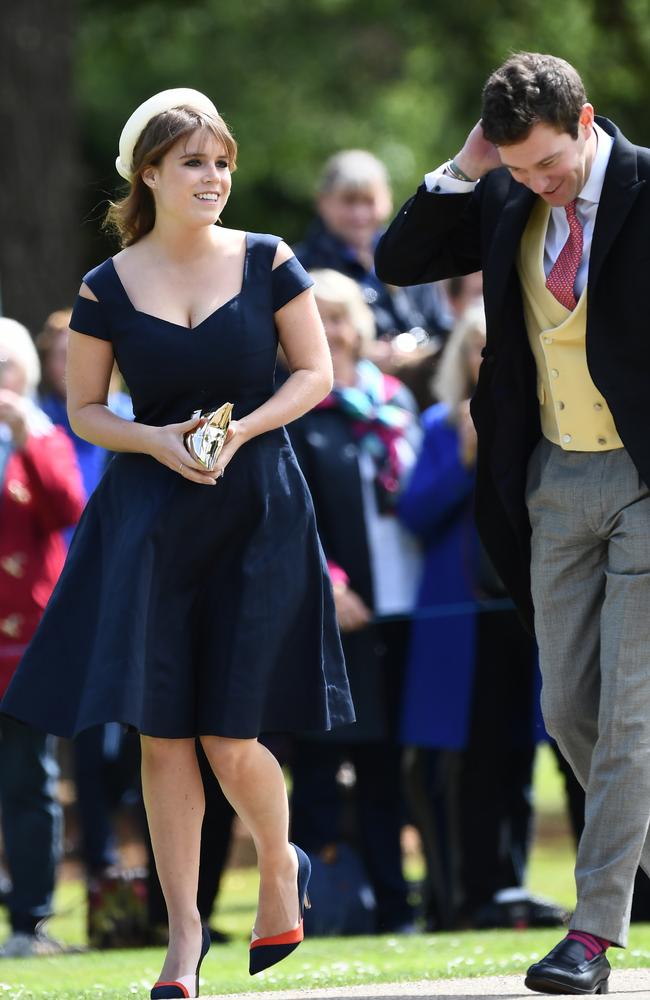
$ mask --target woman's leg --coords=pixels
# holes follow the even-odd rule
[[[141,736],[142,760],[142,789],[156,866],[167,908],[169,925],[169,947],[160,976],[160,980],[172,980],[195,971],[201,949],[201,922],[197,905],[197,896],[201,833],[204,810],[204,792],[196,752],[194,739],[164,739]]]
[[[257,853],[260,875],[260,887],[255,932],[259,938],[274,935],[295,928],[299,922],[299,907],[296,886],[298,864],[295,851],[289,846],[288,834],[289,820],[287,792],[281,768],[273,754],[255,739],[242,740],[211,736],[200,736],[201,742],[211,766],[227,798],[252,835]]]
[[[202,748],[197,743],[199,764],[203,782],[206,803],[202,832],[201,853],[198,894],[198,907],[204,924],[208,925],[218,895],[222,874],[225,869],[230,845],[234,816],[234,811],[225,797]]]

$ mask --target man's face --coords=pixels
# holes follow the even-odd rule
[[[543,123],[535,124],[527,138],[519,143],[497,147],[503,164],[507,167],[516,181],[523,184],[553,207],[564,206],[576,198],[588,178],[596,148],[596,138],[593,126],[594,113],[591,104],[585,104],[581,112],[576,140],[567,132],[558,131],[554,126]]]
[[[392,209],[391,195],[385,184],[374,182],[360,188],[340,188],[319,196],[318,203],[318,210],[327,228],[347,245],[359,250],[371,249],[376,232],[386,220]]]

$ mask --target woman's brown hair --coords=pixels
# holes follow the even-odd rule
[[[155,221],[155,204],[153,194],[142,178],[142,170],[151,165],[158,165],[169,149],[181,138],[200,130],[207,132],[225,148],[231,172],[236,170],[237,144],[224,120],[217,114],[209,114],[184,106],[160,113],[149,122],[138,139],[133,154],[133,176],[128,193],[121,199],[111,202],[104,221],[103,227],[118,234],[122,248],[134,244],[153,228]]]

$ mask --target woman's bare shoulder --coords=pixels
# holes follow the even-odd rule
[[[83,281],[78,292],[80,297],[93,301],[97,302],[99,301],[97,297],[88,286]]]
[[[278,243],[273,263],[273,270],[293,257],[294,254],[290,247],[282,240]]]

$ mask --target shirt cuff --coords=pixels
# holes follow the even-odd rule
[[[473,181],[467,182],[456,179],[443,172],[449,161],[434,170],[426,174],[424,178],[424,183],[426,188],[430,193],[453,194],[458,194],[471,193],[475,188],[478,181]]]

